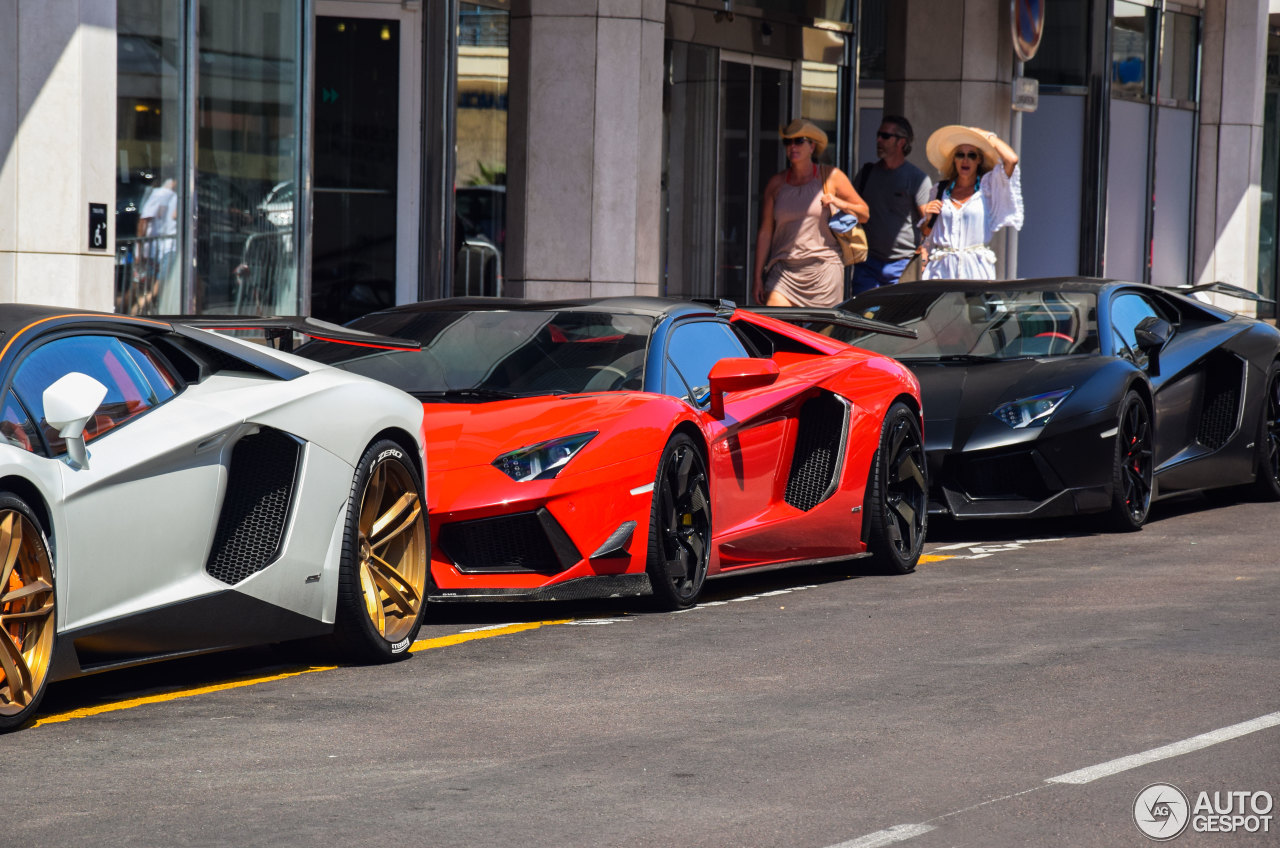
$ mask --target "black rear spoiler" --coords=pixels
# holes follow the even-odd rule
[[[1276,303],[1274,299],[1268,298],[1256,292],[1231,284],[1220,282],[1214,282],[1191,286],[1178,286],[1175,290],[1181,293],[1190,294],[1201,292],[1208,292],[1221,294],[1249,301],[1269,303]]]
[[[147,317],[174,324],[221,332],[232,331],[258,331],[277,349],[287,352],[293,351],[293,334],[297,333],[316,340],[394,350],[419,350],[422,344],[415,340],[378,335],[348,328],[304,316],[278,316],[272,317],[224,315],[169,315]]]
[[[743,310],[799,325],[820,323],[831,324],[848,328],[898,337],[915,339],[919,336],[914,329],[905,328],[891,323],[874,320],[837,308],[778,307],[758,306],[738,307]]]

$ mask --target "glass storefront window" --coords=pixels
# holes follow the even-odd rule
[[[1180,104],[1194,104],[1198,99],[1198,75],[1199,17],[1180,13],[1167,12],[1164,17],[1164,30],[1157,96],[1163,101],[1175,101]]]
[[[298,314],[298,176],[301,171],[299,117],[302,92],[299,56],[304,0],[202,0],[157,4],[149,0],[117,0],[117,235],[116,310],[133,314],[200,312]]]
[[[1045,19],[1048,23],[1043,31],[1042,40],[1035,56],[1025,64],[1025,76],[1037,79],[1041,86],[1077,87],[1087,85],[1087,65],[1089,49],[1088,28],[1091,0],[1045,0]]]
[[[183,170],[179,98],[182,76],[182,20],[175,4],[156,5],[144,0],[120,0],[117,11],[117,165],[115,311],[128,314],[180,313],[184,227],[179,227]]]
[[[508,96],[510,12],[503,6],[464,2],[459,4],[456,120],[455,225],[456,246],[453,295],[501,295],[505,249]]]
[[[195,302],[197,311],[295,315],[299,311],[296,226],[298,193],[300,72],[298,51],[302,13],[299,0],[200,0],[197,6],[197,89],[195,93]]]
[[[1153,34],[1155,29],[1155,9],[1122,0],[1115,0],[1112,33],[1113,38],[1111,87],[1113,98],[1127,100],[1147,102],[1151,93],[1151,72],[1154,56]]]

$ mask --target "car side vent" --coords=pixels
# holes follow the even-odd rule
[[[279,431],[265,428],[257,433],[242,437],[233,448],[226,492],[206,570],[215,579],[233,585],[266,568],[278,555],[292,500],[301,451],[300,442]]]
[[[1242,363],[1234,357],[1215,357],[1207,363],[1204,397],[1200,420],[1196,435],[1196,441],[1208,449],[1215,450],[1225,445],[1235,431],[1238,419],[1238,413],[1241,397]]]
[[[795,448],[784,497],[788,504],[802,511],[808,511],[829,497],[835,491],[842,462],[844,446],[847,440],[848,408],[845,402],[830,393],[821,393],[804,402],[800,412]]]

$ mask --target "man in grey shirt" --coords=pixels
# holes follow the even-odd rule
[[[920,237],[916,224],[924,215],[923,207],[929,202],[930,181],[924,172],[905,159],[912,149],[913,129],[905,117],[889,115],[884,117],[877,133],[876,151],[879,158],[877,162],[864,164],[853,181],[856,190],[868,204],[872,215],[864,225],[869,247],[867,260],[855,266],[851,287],[852,294],[857,294],[879,286],[897,283],[919,247]]]

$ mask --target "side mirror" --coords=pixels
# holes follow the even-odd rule
[[[721,360],[714,365],[709,374],[710,412],[714,418],[721,419],[725,418],[724,405],[724,397],[725,393],[747,390],[771,385],[777,380],[779,373],[777,363],[770,359],[740,358],[729,358]]]
[[[1156,316],[1148,316],[1140,321],[1135,328],[1135,339],[1140,351],[1148,357],[1151,374],[1159,375],[1159,369],[1158,354],[1173,335],[1173,329],[1169,322]]]
[[[43,399],[45,419],[66,442],[69,457],[74,467],[88,468],[88,457],[83,436],[84,428],[100,406],[107,393],[107,387],[95,379],[83,373],[72,372],[65,375],[44,390]]]

